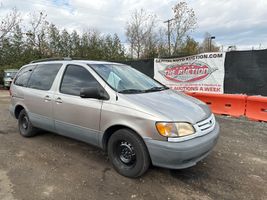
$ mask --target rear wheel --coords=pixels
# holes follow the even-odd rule
[[[33,126],[30,121],[28,115],[24,109],[19,113],[18,121],[18,125],[20,134],[24,137],[32,137],[36,135],[38,129],[34,127]]]
[[[144,174],[148,169],[150,164],[150,160],[149,155],[143,140],[132,131],[127,129],[122,129],[115,132],[110,138],[108,142],[108,156],[114,167],[117,172],[124,176],[133,178],[138,177]]]

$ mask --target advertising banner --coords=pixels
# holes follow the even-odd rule
[[[162,59],[158,58],[154,59],[154,78],[165,85],[175,90],[189,92],[217,93],[224,93],[224,87],[223,89],[224,81],[224,72],[225,52],[213,52],[211,53],[205,53],[186,57],[170,59]]]

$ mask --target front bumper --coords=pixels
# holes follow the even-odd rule
[[[166,168],[175,169],[181,169],[190,167],[195,165],[199,161],[205,158],[211,151],[217,142],[219,135],[219,126],[216,121],[215,127],[211,132],[205,135],[188,140],[180,142],[175,142],[161,141],[149,139],[144,139],[147,146],[153,165]]]
[[[5,81],[4,83],[4,87],[10,87],[12,81]]]

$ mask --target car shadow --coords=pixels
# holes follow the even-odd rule
[[[198,166],[194,166],[189,168],[176,170],[169,170],[170,175],[174,178],[181,180],[179,181],[188,182],[186,183],[197,180],[201,181],[209,178],[209,176],[208,172],[204,170],[200,163],[199,162]]]

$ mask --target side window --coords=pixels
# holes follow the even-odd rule
[[[85,69],[84,67],[75,65],[68,65],[63,76],[63,77],[60,88],[60,92],[66,94],[74,95],[79,96],[80,94],[80,89],[83,88],[95,86],[99,84],[96,79],[92,76],[90,72]]]
[[[33,70],[36,66],[28,66],[24,68],[19,71],[15,78],[14,83],[16,85],[20,86],[27,87],[28,82]]]
[[[36,89],[44,90],[48,90],[50,89],[57,74],[62,64],[38,64],[38,65],[31,75],[28,85],[28,87]]]

